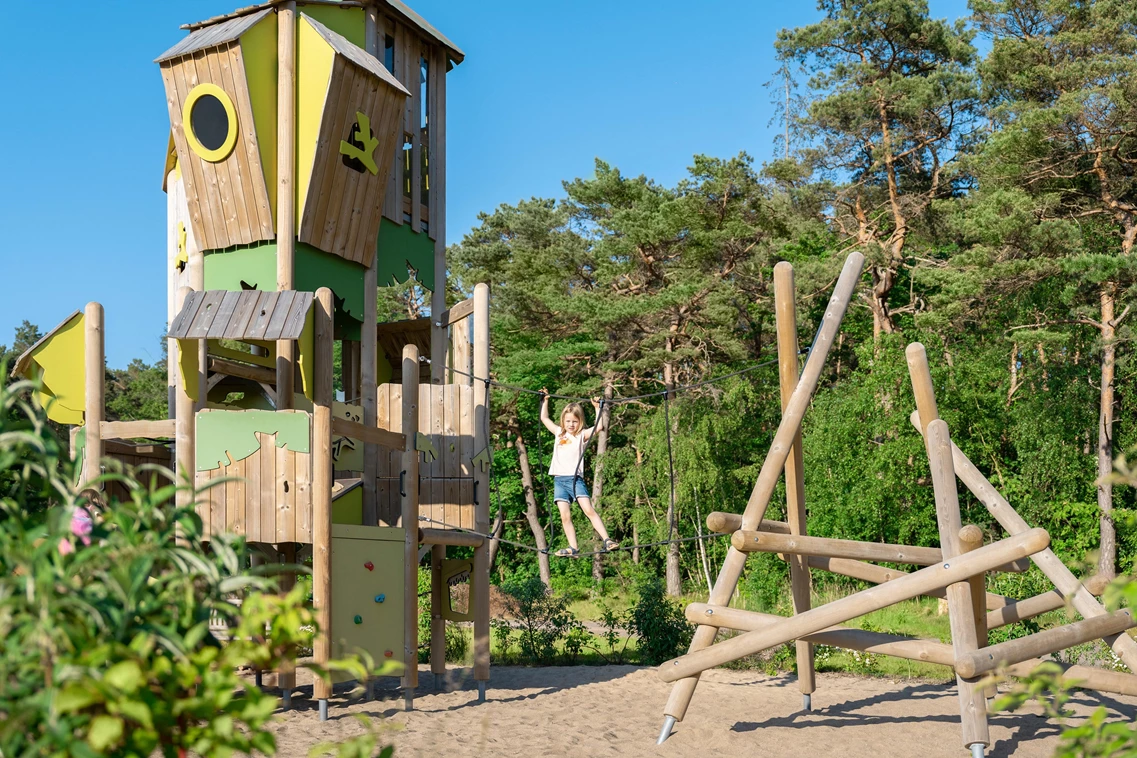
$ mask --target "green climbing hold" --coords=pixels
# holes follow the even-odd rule
[[[354,623],[358,625],[361,624],[363,620],[361,615],[355,615],[354,618]]]

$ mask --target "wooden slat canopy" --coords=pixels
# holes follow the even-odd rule
[[[314,301],[314,293],[287,290],[266,292],[252,290],[239,292],[215,291],[191,292],[170,327],[168,337],[176,339],[251,339],[273,341],[298,339],[303,331],[307,317]]]

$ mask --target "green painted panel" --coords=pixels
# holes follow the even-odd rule
[[[299,291],[314,292],[321,287],[329,287],[335,295],[337,315],[337,334],[342,329],[351,330],[350,325],[342,323],[341,315],[361,323],[363,316],[363,281],[365,270],[361,265],[324,253],[309,245],[297,242],[295,253],[295,288]],[[254,287],[262,291],[276,290],[276,260],[277,246],[274,241],[226,251],[214,251],[205,255],[205,289],[237,291]],[[353,328],[358,336],[358,324]]]
[[[332,658],[339,658],[358,649],[367,650],[379,664],[388,661],[401,662],[403,653],[403,623],[404,553],[403,530],[334,524],[332,528],[331,567],[331,603],[332,621],[329,633],[332,645]]]
[[[363,502],[362,498],[363,492],[362,486],[358,486],[350,491],[334,498],[332,504],[332,519],[334,524],[357,525],[363,525]]]
[[[197,471],[206,471],[229,465],[230,457],[233,462],[243,460],[261,448],[255,433],[275,434],[277,447],[286,447],[294,452],[305,453],[310,452],[310,415],[303,412],[252,411],[203,411],[196,414],[195,454]]]
[[[408,266],[416,271],[419,283],[428,289],[433,290],[435,273],[434,256],[434,241],[425,233],[415,233],[409,224],[397,225],[386,218],[382,218],[377,244],[378,269],[378,281],[381,287],[404,281],[408,278]]]
[[[357,7],[339,8],[328,5],[305,5],[302,10],[304,14],[318,21],[347,39],[353,44],[360,48],[365,50],[365,23],[363,9]]]

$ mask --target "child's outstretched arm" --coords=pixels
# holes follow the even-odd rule
[[[542,388],[541,393],[541,399],[540,418],[543,424],[549,431],[555,435],[560,433],[560,428],[550,420],[548,411],[549,401],[549,394],[546,388]]]

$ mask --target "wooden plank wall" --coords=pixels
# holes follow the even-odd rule
[[[379,173],[375,175],[366,170],[359,172],[344,165],[339,150],[341,139],[350,132],[358,111],[369,115],[373,135],[379,139],[376,156],[389,155],[401,138],[398,125],[405,96],[377,80],[375,76],[343,57],[336,55],[314,160],[314,168],[300,225],[299,240],[324,251],[368,267],[373,257],[380,223],[389,166],[379,161]]]
[[[396,224],[411,223],[414,231],[419,233],[425,220],[429,228],[429,235],[432,240],[440,224],[436,212],[444,201],[445,149],[445,79],[447,60],[445,49],[420,37],[416,31],[393,18],[379,15],[379,38],[382,46],[387,35],[394,37],[394,76],[411,92],[401,121],[402,129],[392,155],[393,163],[382,215]],[[421,59],[428,60],[427,109],[428,136],[424,140],[421,119]],[[422,186],[425,179],[422,170],[424,149],[428,151],[429,189],[429,204],[420,204]],[[408,175],[403,145],[403,135],[411,135],[412,146]],[[410,186],[410,197],[405,196],[408,179]]]
[[[169,468],[171,464],[171,448],[164,445],[150,444],[136,445],[114,440],[105,440],[103,444],[105,457],[113,459],[126,467],[137,467],[150,464]],[[108,499],[121,500],[129,500],[131,496],[128,490],[122,483],[113,481],[107,483],[105,489]],[[170,479],[154,472],[141,472],[136,475],[142,485],[149,488],[151,480],[155,481],[154,489],[170,484]]]
[[[276,435],[259,433],[255,434],[261,445],[259,451],[242,460],[221,468],[196,472],[196,484],[201,489],[215,480],[226,479],[199,494],[198,513],[203,518],[206,541],[215,533],[228,532],[245,535],[248,542],[275,544],[290,542],[312,543],[312,465],[310,453],[300,453],[276,446]]]
[[[424,383],[420,385],[419,429],[429,437],[438,453],[438,460],[420,465],[420,514],[432,520],[417,526],[437,528],[474,528],[473,495],[474,467],[471,460],[480,447],[473,438],[473,387],[460,385],[435,385]],[[399,491],[399,475],[402,468],[401,451],[380,451],[377,473],[377,494],[380,524],[391,526],[399,525],[401,502]],[[380,384],[378,390],[378,427],[401,433],[401,386],[394,384]]]
[[[275,238],[272,214],[258,147],[239,43],[235,42],[205,50],[162,64],[161,69],[175,142],[183,174],[187,202],[195,238],[201,249],[215,249]],[[216,163],[205,161],[191,151],[185,138],[182,108],[190,92],[198,83],[211,82],[222,88],[232,99],[238,118],[238,137],[235,147],[226,158]]]

